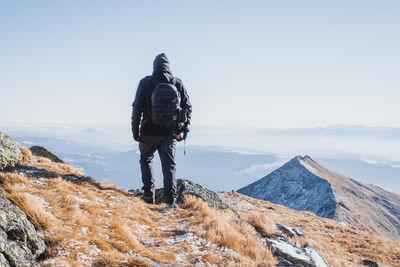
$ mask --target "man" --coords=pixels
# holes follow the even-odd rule
[[[163,53],[156,56],[153,63],[153,72],[151,76],[147,76],[140,81],[136,93],[135,99],[132,105],[133,109],[132,114],[132,127],[133,137],[135,141],[139,142],[140,158],[140,162],[144,194],[142,199],[149,204],[154,204],[155,200],[154,187],[154,183],[153,160],[155,151],[158,151],[161,161],[163,175],[165,202],[171,206],[176,207],[177,192],[176,183],[176,165],[175,160],[176,142],[183,140],[186,136],[189,130],[192,108],[187,92],[181,80],[173,76],[170,67],[170,63],[165,53]]]

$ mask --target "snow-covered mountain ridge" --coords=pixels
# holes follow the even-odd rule
[[[352,225],[364,231],[381,234],[389,238],[396,240],[400,240],[400,195],[386,191],[376,186],[365,184],[331,171],[320,165],[309,156],[297,156],[278,169],[261,179],[237,191],[238,192],[255,198],[269,201],[273,203],[281,204],[293,209],[311,211],[317,215],[322,217],[331,218],[343,223]]]

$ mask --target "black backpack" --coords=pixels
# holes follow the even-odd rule
[[[179,114],[181,99],[180,94],[175,85],[174,86],[175,80],[174,78],[170,83],[160,83],[156,84],[151,97],[151,101],[152,121],[154,125],[161,126],[169,127],[173,126],[177,126],[179,121]]]

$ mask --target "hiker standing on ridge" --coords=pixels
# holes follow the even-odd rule
[[[133,109],[132,114],[132,127],[133,137],[135,141],[139,142],[140,158],[140,163],[144,193],[143,200],[148,203],[155,204],[153,160],[155,151],[158,151],[161,161],[163,175],[165,202],[171,206],[176,207],[177,192],[176,183],[176,166],[175,159],[176,145],[177,141],[184,140],[189,130],[192,108],[186,89],[180,79],[173,76],[170,67],[170,63],[166,54],[163,53],[156,56],[153,63],[153,72],[151,76],[147,76],[140,81],[136,93],[135,99],[132,105]]]

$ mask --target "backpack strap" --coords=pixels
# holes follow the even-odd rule
[[[176,85],[176,81],[177,81],[175,77],[173,77],[169,83],[173,84],[176,88],[177,86]],[[178,89],[178,88],[177,87],[177,89]]]

